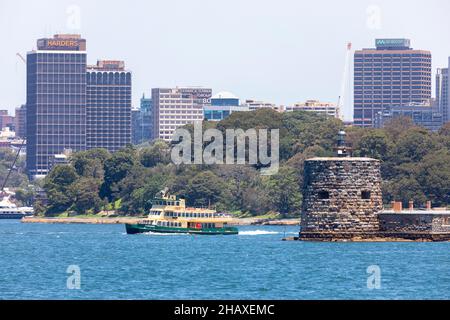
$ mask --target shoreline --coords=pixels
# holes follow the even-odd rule
[[[35,223],[58,224],[126,224],[124,223],[136,224],[139,220],[146,219],[143,217],[76,217],[25,217],[21,219],[21,223]],[[230,225],[235,225],[239,226],[246,225],[265,225],[292,226],[299,225],[299,219],[269,219],[247,218],[234,218]]]

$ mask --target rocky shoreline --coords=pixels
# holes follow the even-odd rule
[[[123,224],[127,223],[134,224],[143,219],[144,218],[126,217],[57,217],[25,217],[21,219],[21,223],[36,223],[59,224]],[[246,218],[234,218],[231,224],[236,225],[299,225],[299,219],[268,219]]]

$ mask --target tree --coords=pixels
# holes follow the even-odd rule
[[[450,151],[445,149],[426,155],[419,165],[419,169],[417,175],[417,180],[420,184],[424,193],[429,200],[438,205],[445,205],[450,204]]]
[[[357,156],[368,157],[377,159],[381,160],[385,160],[388,156],[393,146],[386,133],[382,130],[378,129],[368,130],[362,137],[359,141],[355,148],[354,155]]]
[[[188,185],[186,197],[189,204],[196,206],[207,206],[215,204],[220,201],[222,192],[225,186],[222,180],[216,175],[212,172],[208,170],[199,173],[189,180]]]
[[[389,137],[391,141],[395,143],[400,136],[406,131],[414,127],[416,127],[415,126],[411,118],[406,116],[399,116],[401,117],[396,117],[388,121],[385,125],[383,130],[384,130]]]
[[[149,147],[145,148],[141,151],[140,160],[141,164],[145,167],[154,167],[158,164],[168,164],[170,161],[170,150],[168,145],[165,141],[161,140],[157,140]]]
[[[113,201],[118,199],[117,196],[120,191],[118,185],[119,182],[126,177],[131,170],[135,164],[136,158],[134,150],[127,148],[128,149],[121,150],[115,153],[109,158],[104,162],[104,181],[101,187],[100,192],[100,197],[103,198],[107,197],[109,201]]]
[[[89,150],[78,152],[73,154],[70,158],[70,162],[75,169],[78,175],[85,177],[90,177],[98,179],[103,179],[104,171],[103,165],[107,159],[111,158],[111,154],[105,149],[97,148]]]
[[[51,214],[52,213],[64,212],[72,205],[73,201],[72,195],[69,191],[72,184],[77,180],[78,176],[75,170],[72,166],[68,165],[56,165],[50,172],[46,177],[44,181],[44,189],[47,195],[48,201],[48,208],[47,213]]]
[[[418,204],[422,204],[426,202],[427,198],[422,190],[420,185],[415,178],[411,177],[404,177],[397,180],[385,181],[383,184],[383,194],[385,203],[389,203],[392,201],[401,201],[404,207],[407,207],[409,201],[411,200]]]
[[[394,155],[394,163],[398,164],[404,162],[417,162],[421,160],[426,154],[436,148],[436,140],[432,136],[430,132],[423,128],[417,127],[412,127],[401,134],[398,138],[398,140],[394,148],[393,157]]]
[[[301,188],[298,182],[295,170],[293,168],[285,166],[286,167],[281,167],[278,173],[268,178],[266,182],[266,189],[271,203],[276,211],[286,216],[286,215],[299,214],[301,209],[301,201],[302,197],[301,192]]]
[[[34,197],[35,195],[34,191],[30,188],[26,188],[24,189],[20,189],[16,190],[15,197],[23,206],[32,206]]]
[[[73,201],[73,207],[75,211],[79,214],[85,214],[91,210],[95,213],[98,213],[100,210],[102,205],[102,201],[99,196],[99,184],[98,180],[92,178],[88,178],[82,177],[70,186],[70,193],[72,197]]]

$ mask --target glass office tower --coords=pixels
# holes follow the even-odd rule
[[[78,35],[69,35],[56,35],[52,38],[38,39],[37,44],[37,50],[32,51],[27,54],[27,112],[26,125],[27,147],[27,171],[32,178],[46,175],[50,167],[50,159],[68,149],[75,151],[84,150],[86,145],[86,41]]]

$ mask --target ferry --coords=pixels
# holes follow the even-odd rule
[[[125,224],[127,234],[145,233],[149,232],[156,233],[177,233],[205,235],[233,235],[238,234],[238,228],[226,225],[233,220],[231,216],[223,213],[217,213],[215,210],[202,208],[192,208],[186,207],[185,199],[179,198],[173,195],[168,195],[166,191],[162,191],[154,200],[147,219],[140,221],[136,224]]]
[[[0,219],[20,219],[26,216],[31,216],[35,213],[32,207],[18,207],[13,203],[6,197],[1,201],[0,202]]]

